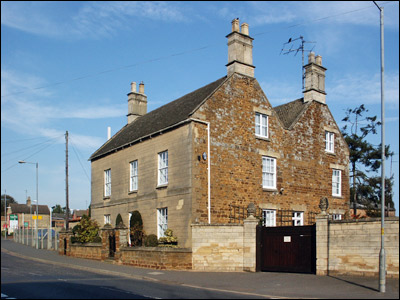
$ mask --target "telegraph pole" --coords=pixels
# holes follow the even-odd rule
[[[66,230],[70,229],[69,228],[69,196],[68,177],[68,132],[67,130],[65,135],[66,143]]]

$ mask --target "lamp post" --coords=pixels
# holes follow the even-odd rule
[[[380,11],[380,41],[381,83],[381,121],[382,125],[381,130],[381,164],[382,162],[381,171],[381,247],[379,257],[379,291],[384,293],[386,288],[386,258],[384,246],[384,228],[385,206],[385,122],[384,99],[384,8],[379,6],[374,0],[374,3]]]
[[[35,227],[36,233],[36,249],[39,249],[38,236],[38,222],[39,218],[38,209],[39,202],[38,197],[38,162],[35,163],[31,162],[23,161],[19,161],[20,164],[26,163],[31,164],[35,164],[36,166],[36,203],[37,201],[36,208],[36,223]]]

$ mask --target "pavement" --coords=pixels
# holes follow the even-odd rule
[[[333,276],[318,276],[311,274],[281,273],[273,272],[259,272],[255,273],[245,272],[210,272],[188,271],[156,270],[122,265],[85,259],[64,256],[55,251],[37,249],[8,240],[1,239],[1,251],[19,257],[40,262],[103,274],[121,276],[134,279],[157,281],[164,284],[180,285],[189,287],[234,293],[245,296],[262,296],[268,298],[296,298],[356,299],[399,299],[399,279],[386,278],[386,293],[379,293],[379,277]]]

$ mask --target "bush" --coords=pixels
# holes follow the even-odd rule
[[[143,241],[144,234],[143,229],[143,223],[141,215],[139,211],[134,211],[131,216],[130,223],[130,231],[131,245],[134,246],[141,246]]]
[[[173,236],[173,232],[171,229],[167,229],[164,234],[166,236],[159,238],[159,246],[163,247],[167,247],[176,248],[178,243],[178,238]]]
[[[122,218],[120,214],[118,214],[116,220],[116,224],[115,224],[117,228],[119,224],[123,224],[123,222]]]
[[[158,245],[158,240],[156,235],[155,234],[151,234],[147,236],[146,236],[144,240],[144,243],[145,247],[157,247]]]
[[[74,235],[75,236],[71,237],[71,242],[77,242],[81,243],[94,242],[94,240],[98,240],[99,227],[96,221],[95,220],[91,220],[88,216],[84,215],[83,216],[79,223],[72,230]]]

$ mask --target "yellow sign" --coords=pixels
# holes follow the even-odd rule
[[[31,217],[33,218],[31,219],[36,220],[37,218],[38,217],[36,215]],[[42,216],[38,216],[39,221],[40,220],[42,220]]]

